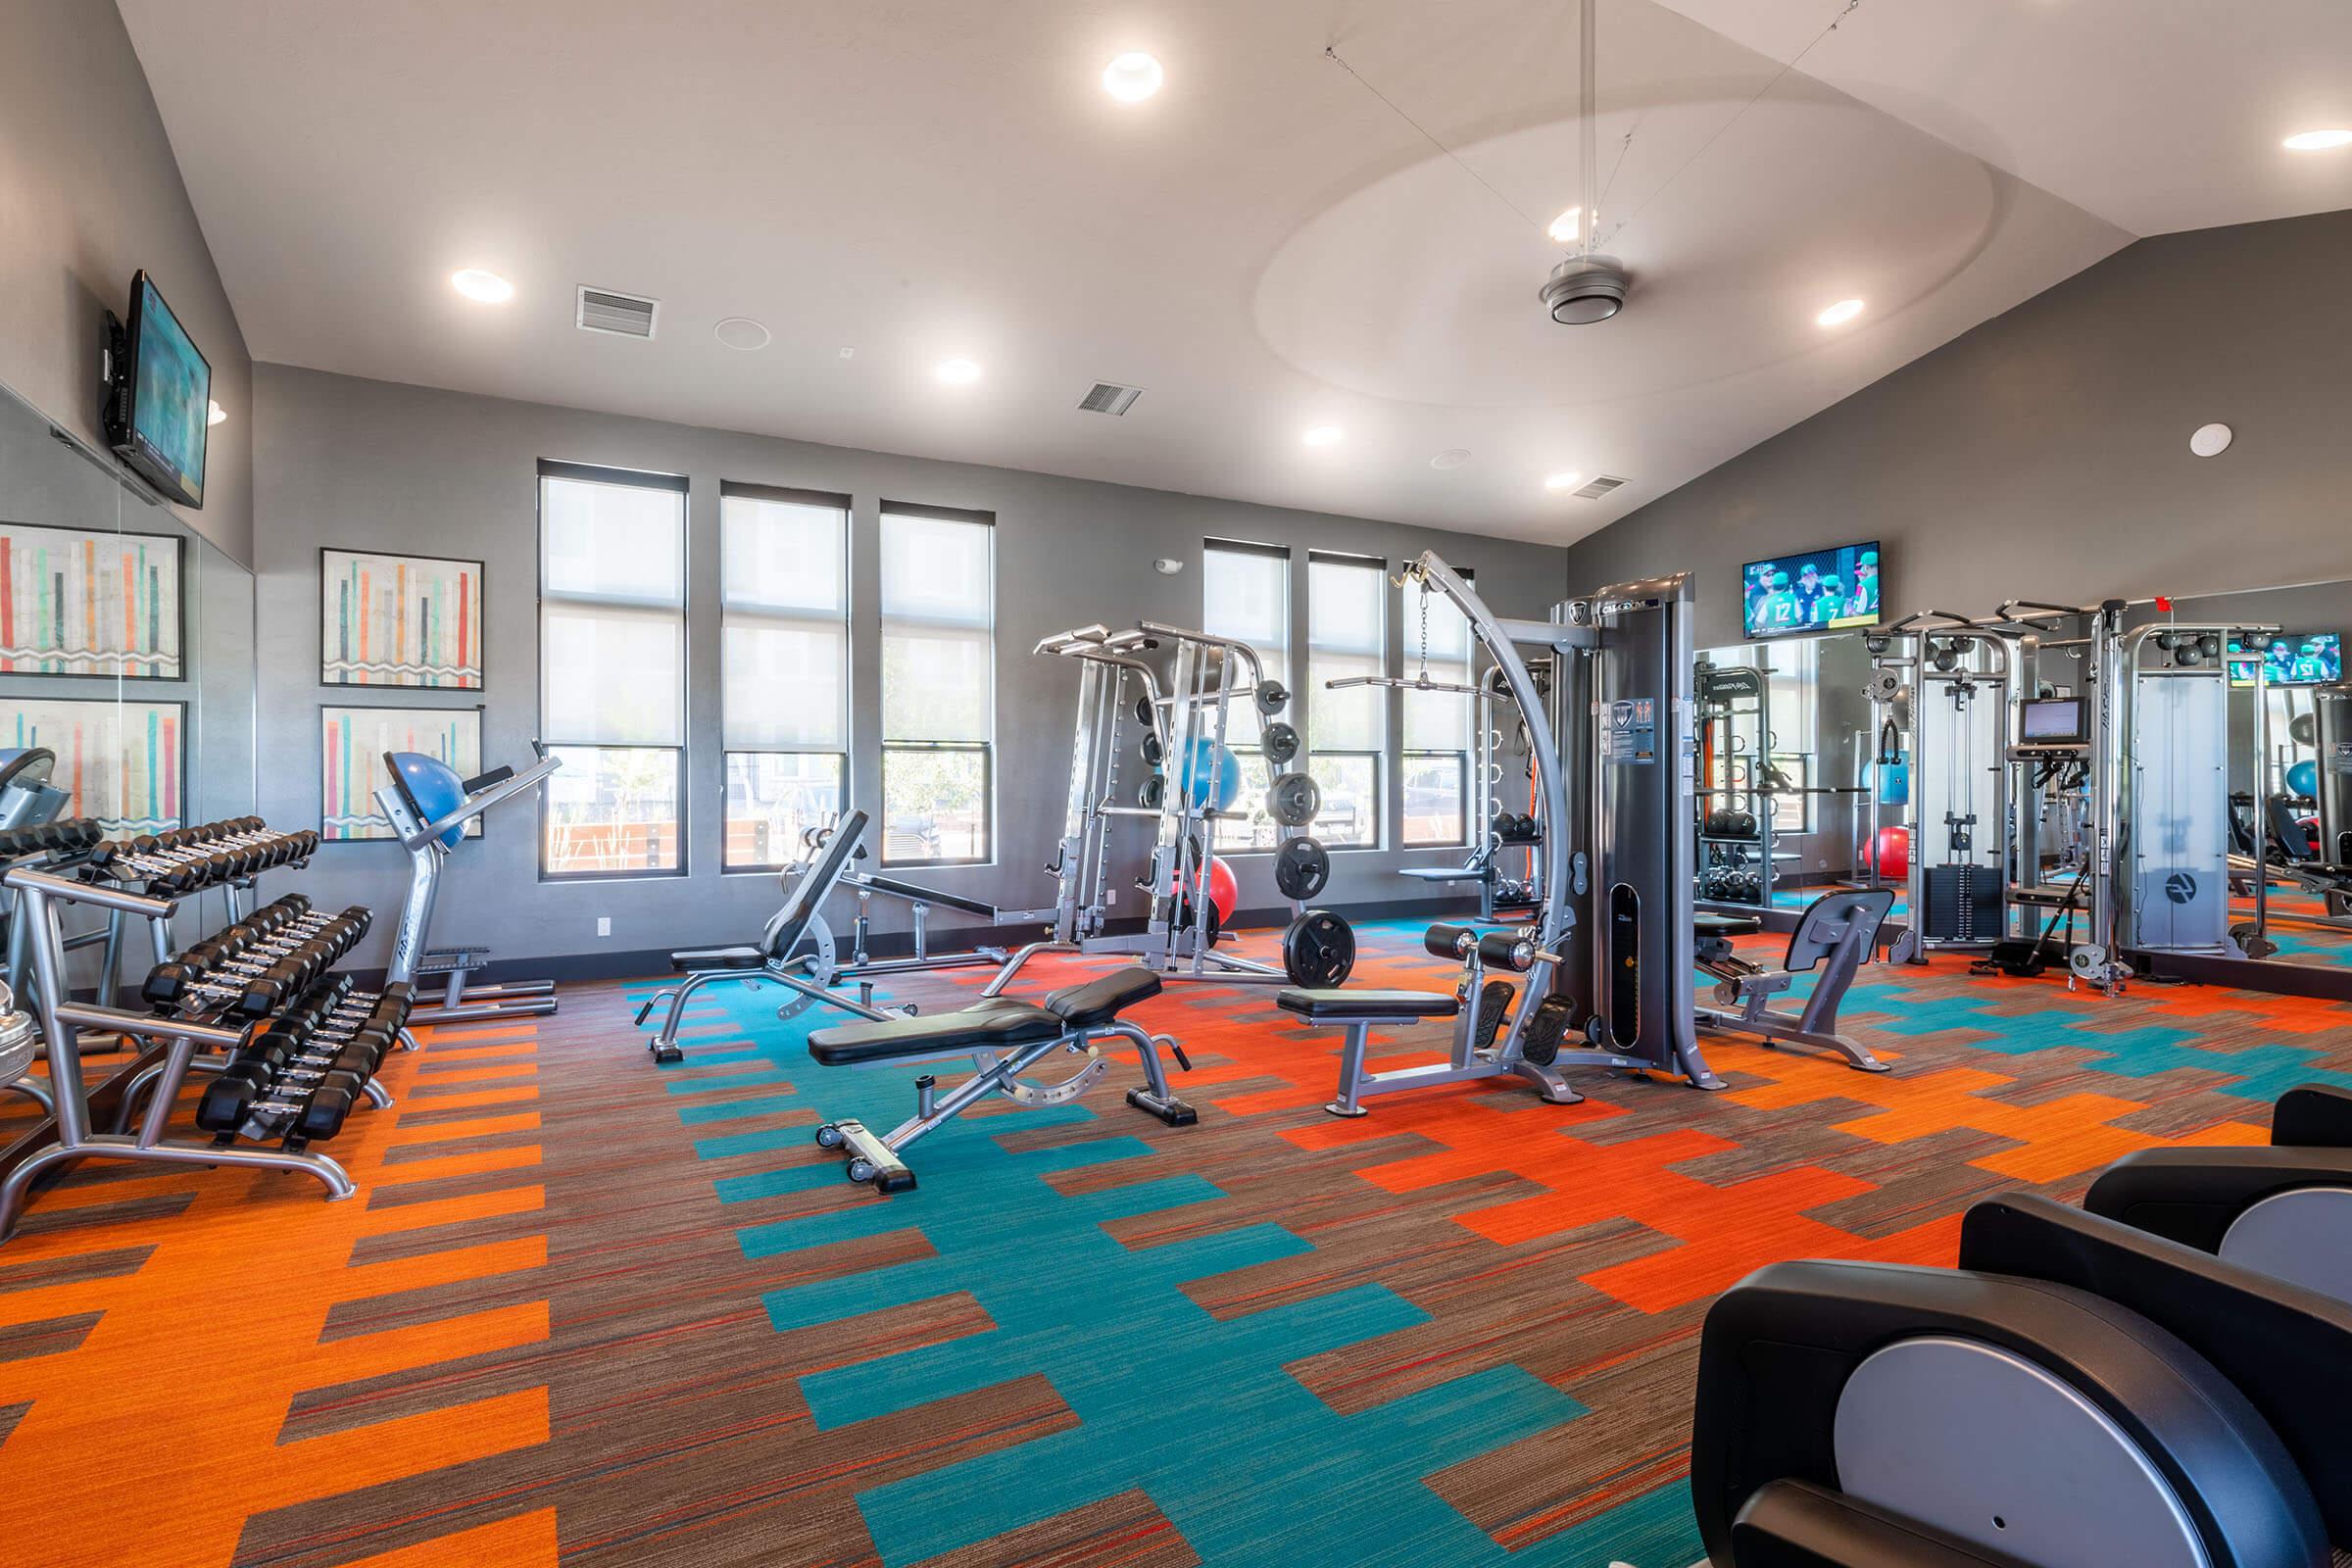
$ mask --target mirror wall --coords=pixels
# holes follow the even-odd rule
[[[1729,908],[1763,905],[1795,909],[1822,892],[1866,880],[1874,826],[1871,790],[1876,746],[1866,689],[1872,662],[1859,633],[1721,646],[1698,652],[1697,683],[1701,813],[1697,898],[1702,906]]]
[[[255,802],[255,599],[253,575],[191,529],[114,460],[74,440],[15,395],[0,389],[0,754],[37,748],[53,755],[49,783],[68,795],[56,815],[97,817],[111,835],[132,835],[251,812]]]

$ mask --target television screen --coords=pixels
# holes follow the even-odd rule
[[[2265,680],[2272,685],[2332,684],[2342,680],[2340,633],[2281,633],[2276,637],[2263,657]],[[2247,686],[2254,684],[2255,661],[2234,639],[2230,645],[2232,658],[2229,673],[2232,685]]]
[[[1879,547],[1876,541],[1749,563],[1743,571],[1743,626],[1749,639],[1871,625],[1881,617]]]
[[[210,368],[145,271],[134,277],[127,340],[129,395],[122,456],[168,498],[192,507],[203,506],[210,403]]]

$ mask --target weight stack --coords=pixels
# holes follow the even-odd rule
[[[1995,941],[2003,935],[2001,875],[1996,867],[1965,864],[1926,868],[1922,935],[1928,940],[1959,943]]]

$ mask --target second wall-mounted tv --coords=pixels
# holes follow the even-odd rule
[[[2265,678],[2270,685],[2296,685],[2332,684],[2342,680],[2341,638],[2339,633],[2283,633],[2277,636],[2264,654]],[[2255,674],[2252,657],[2232,657],[2229,675],[2232,685],[2252,686]],[[2233,638],[2229,649],[2232,656],[2246,656],[2246,650]]]
[[[1878,622],[1881,612],[1880,545],[1875,541],[1784,556],[1748,564],[1742,571],[1743,631],[1750,640],[1799,633],[1867,626]]]

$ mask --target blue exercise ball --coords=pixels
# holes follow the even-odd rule
[[[2289,793],[2299,796],[2314,797],[2318,794],[2319,776],[2316,761],[2305,760],[2294,763],[2285,773],[2285,781]]]
[[[405,752],[388,754],[386,762],[424,824],[431,822],[458,808],[466,799],[463,779],[450,765],[426,754]],[[455,850],[463,837],[466,824],[460,823],[439,835],[444,846]]]
[[[1231,750],[1205,736],[1195,740],[1180,771],[1180,784],[1196,808],[1211,808],[1220,811],[1229,809],[1240,796],[1243,785],[1242,769],[1238,759]]]

